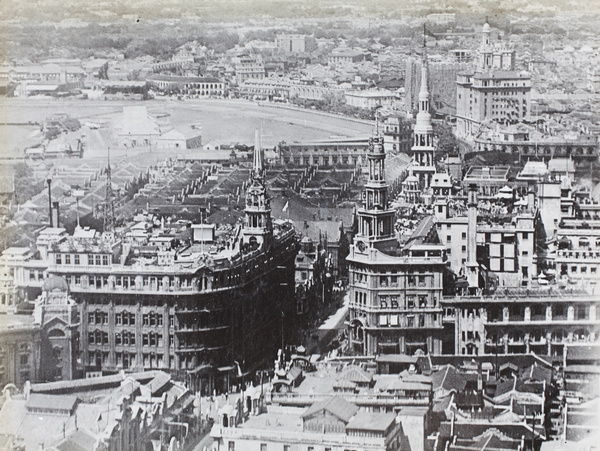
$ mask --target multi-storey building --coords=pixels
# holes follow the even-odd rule
[[[537,290],[515,289],[499,290],[492,296],[467,296],[447,297],[443,299],[443,306],[455,309],[455,353],[471,355],[484,354],[520,354],[532,352],[539,355],[562,356],[565,343],[582,342],[594,342],[598,340],[600,329],[600,298],[583,291],[562,290],[545,288]]]
[[[600,221],[596,219],[571,219],[565,218],[560,221],[556,233],[556,239],[557,247],[554,259],[557,277],[569,279],[586,287],[591,291],[597,293],[600,289],[599,283],[600,279]]]
[[[481,124],[485,121],[492,121],[504,124],[513,124],[521,121],[529,116],[529,110],[531,86],[531,77],[527,72],[496,70],[490,72],[480,73],[469,73],[457,74],[457,132],[460,137],[468,137],[477,133]]]
[[[0,314],[0,385],[4,387],[11,382],[21,388],[28,381],[37,381],[40,364],[40,346],[41,338],[40,327],[35,324],[32,315],[27,315]]]
[[[315,165],[322,166],[349,165],[362,165],[366,164],[368,151],[368,143],[369,141],[367,137],[355,137],[351,138],[331,138],[313,141],[293,142],[288,144],[282,143],[279,147],[279,152],[281,156],[281,164],[293,164],[301,166],[311,166]]]
[[[350,349],[360,354],[373,355],[379,353],[400,353],[413,354],[418,349],[431,353],[441,353],[442,329],[442,310],[440,305],[443,284],[442,277],[445,260],[443,245],[439,244],[432,217],[428,217],[422,221],[404,246],[399,245],[393,228],[395,211],[388,207],[388,188],[384,175],[385,155],[381,136],[374,136],[370,142],[368,160],[369,178],[364,190],[362,207],[358,211],[358,231],[348,257],[349,265],[349,292],[350,300],[349,323]]]
[[[189,382],[197,389],[210,393],[214,388],[226,389],[238,361],[245,372],[262,359],[268,357],[279,339],[282,324],[293,327],[294,260],[297,247],[294,231],[288,224],[272,225],[269,197],[265,188],[262,150],[256,146],[253,169],[246,196],[245,222],[215,250],[201,240],[175,249],[155,247],[146,250],[108,237],[85,239],[68,238],[50,247],[48,274],[65,277],[72,297],[80,306],[82,363],[88,371],[142,370],[160,368],[189,375]]]
[[[225,83],[217,78],[213,77],[201,77],[153,74],[146,78],[147,82],[152,86],[162,91],[179,90],[187,93],[204,97],[222,97],[225,93]]]
[[[384,144],[386,153],[396,153],[400,152],[408,154],[412,143],[412,132],[411,123],[408,119],[398,116],[390,116],[383,122]]]
[[[240,85],[245,81],[249,79],[260,79],[265,78],[266,74],[264,65],[261,61],[256,58],[251,57],[247,56],[242,56],[238,58],[235,67],[235,79],[238,85]]]
[[[531,78],[528,72],[514,71],[514,50],[493,45],[490,40],[490,27],[486,22],[482,31],[482,44],[480,50],[480,63],[474,72],[457,74],[457,135],[462,138],[475,136],[483,122],[489,120],[500,123],[509,124],[518,122],[529,116],[531,84]]]
[[[280,34],[276,36],[275,41],[277,47],[287,53],[300,53],[313,51],[316,47],[316,42],[314,37],[301,34]]]
[[[499,286],[517,287],[531,282],[537,275],[536,242],[540,218],[537,210],[532,206],[515,207],[511,215],[494,214],[490,211],[483,211],[478,205],[476,185],[471,184],[468,191],[469,199],[466,212],[451,216],[448,212],[448,200],[438,199],[436,203],[436,224],[440,241],[444,244],[451,269],[457,274],[466,276],[465,270],[470,266],[483,266],[495,274]],[[473,280],[470,286],[474,287],[477,281]],[[477,288],[482,288],[477,282]]]

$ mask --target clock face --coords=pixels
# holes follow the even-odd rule
[[[367,247],[364,242],[360,241],[357,242],[357,247],[360,252],[364,252],[365,251]]]

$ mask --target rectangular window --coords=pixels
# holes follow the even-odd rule
[[[75,265],[79,265],[80,263],[80,256],[79,254],[75,254],[74,257],[74,263]]]
[[[109,260],[107,255],[103,255],[102,258],[102,265],[104,266],[108,266],[109,264]]]
[[[81,284],[81,276],[77,275],[75,277],[75,284],[76,286],[80,286]]]
[[[94,265],[94,256],[92,254],[88,254],[88,265]]]
[[[231,441],[229,441],[228,444],[228,451],[235,451],[235,442]]]
[[[100,266],[101,264],[101,257],[100,255],[96,255],[95,258],[95,264],[96,266]]]
[[[66,254],[65,257],[65,263],[66,265],[70,265],[71,263],[71,256],[70,254]]]
[[[55,257],[56,263],[57,265],[61,265],[62,263],[62,258],[61,254],[56,254],[56,259]]]

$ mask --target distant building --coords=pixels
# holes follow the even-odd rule
[[[357,108],[366,109],[373,109],[379,107],[383,107],[389,109],[396,109],[400,106],[401,101],[395,93],[385,90],[360,90],[358,91],[346,91],[345,96],[346,104]]]
[[[222,97],[225,93],[225,83],[214,77],[195,77],[157,74],[151,74],[146,79],[148,83],[162,91],[179,90],[180,92],[202,97]]]
[[[162,134],[156,140],[156,148],[181,149],[198,149],[202,147],[201,131],[199,129],[185,128],[174,128]]]
[[[332,51],[328,58],[329,65],[333,66],[341,64],[353,63],[357,63],[365,60],[365,55],[363,51],[347,48],[337,48]]]
[[[490,121],[505,124],[511,124],[519,122],[529,117],[530,109],[531,76],[526,72],[514,71],[514,50],[492,44],[490,38],[491,29],[486,22],[482,31],[482,43],[480,49],[480,62],[475,72],[457,74],[457,135],[462,138],[476,136],[482,123]]]
[[[316,47],[316,42],[313,37],[300,34],[278,34],[275,40],[277,47],[287,53],[301,53],[313,51]]]
[[[282,164],[293,164],[301,166],[311,166],[315,165],[324,166],[347,165],[365,165],[367,161],[368,149],[368,138],[364,137],[344,138],[332,138],[313,141],[296,142],[280,144],[279,149]]]
[[[394,154],[400,152],[409,154],[412,143],[412,124],[408,119],[398,116],[390,116],[383,123],[384,145],[386,153],[390,153]]]
[[[238,85],[240,85],[245,81],[251,79],[263,79],[266,75],[264,64],[258,59],[250,56],[239,56],[235,65],[235,79]]]

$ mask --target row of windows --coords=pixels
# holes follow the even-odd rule
[[[64,265],[77,265],[84,264],[80,254],[59,254],[55,254],[55,263],[58,265],[62,265],[64,261]],[[87,254],[87,265],[102,266],[109,266],[110,262],[109,255],[101,255]]]
[[[142,278],[141,284],[145,287],[159,290],[165,287],[175,287],[176,283],[174,277],[146,277]],[[84,275],[87,279],[89,287],[99,289],[110,286],[109,280],[109,276],[100,276]],[[114,287],[127,289],[136,287],[136,276],[114,276]],[[65,278],[68,285],[78,287],[82,285],[82,275],[67,275]],[[193,286],[193,281],[182,278],[179,281],[179,288],[187,288]]]

